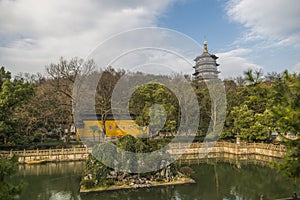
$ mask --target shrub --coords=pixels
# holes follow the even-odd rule
[[[87,189],[94,187],[94,180],[92,179],[88,179],[90,180],[82,180],[81,183],[82,186]]]
[[[113,179],[109,179],[104,183],[109,186],[116,184],[115,183],[115,181]]]
[[[34,135],[33,142],[41,142],[42,140],[42,134],[40,133],[35,133]]]
[[[164,179],[160,177],[155,180],[158,182],[163,182]]]

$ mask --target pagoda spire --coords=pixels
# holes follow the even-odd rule
[[[206,38],[205,36],[204,40],[204,44],[203,53],[208,53],[207,43]]]

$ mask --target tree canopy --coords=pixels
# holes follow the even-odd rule
[[[22,138],[24,133],[21,128],[21,123],[20,125],[19,120],[22,116],[18,115],[19,110],[23,109],[28,102],[33,96],[35,93],[35,88],[34,84],[28,82],[21,78],[12,78],[10,72],[5,71],[5,67],[1,67],[0,70],[0,138],[5,145],[8,142],[15,143],[20,138]]]

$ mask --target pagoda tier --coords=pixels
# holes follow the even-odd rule
[[[218,57],[212,54],[209,54],[207,48],[207,44],[205,40],[204,45],[204,49],[202,55],[198,56],[193,60],[197,63],[196,64],[193,68],[195,69],[195,73],[193,73],[195,80],[201,81],[205,80],[204,81],[218,78],[218,74],[220,73],[217,68],[219,65],[216,60],[218,59]]]

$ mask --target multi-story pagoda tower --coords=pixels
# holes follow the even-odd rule
[[[200,82],[202,81],[206,81],[214,79],[217,79],[220,72],[218,71],[218,67],[219,65],[216,60],[219,58],[213,54],[209,54],[208,52],[207,43],[205,39],[204,43],[204,47],[202,55],[198,56],[193,60],[197,63],[196,64],[193,68],[195,69],[195,73],[193,75],[195,78],[195,80]]]

